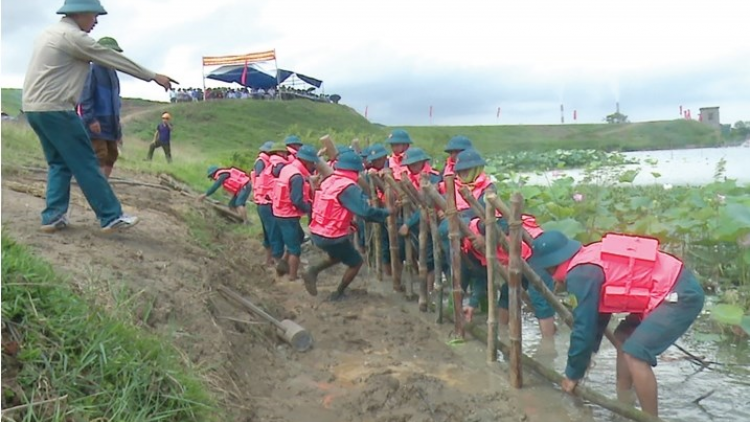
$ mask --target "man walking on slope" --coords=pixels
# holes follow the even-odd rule
[[[75,177],[105,233],[132,227],[140,220],[136,217],[123,214],[121,204],[101,171],[89,137],[75,108],[83,89],[91,62],[110,67],[145,81],[155,81],[166,90],[170,89],[173,79],[146,69],[119,53],[98,43],[88,35],[97,23],[97,17],[107,13],[98,0],[67,0],[57,13],[65,16],[59,22],[47,28],[35,41],[29,66],[24,80],[22,106],[28,122],[39,138],[49,167],[46,195],[46,207],[43,211],[41,231],[52,233],[68,226],[67,212],[69,206],[71,177]]]

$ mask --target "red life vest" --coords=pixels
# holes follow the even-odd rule
[[[600,297],[599,313],[633,313],[646,315],[658,307],[672,290],[684,264],[678,259],[666,253],[659,251],[659,241],[651,238],[609,233],[601,241],[583,247],[569,262],[567,272],[579,265],[590,264],[597,265],[603,269],[605,278]]]
[[[454,166],[455,168],[455,159],[449,156],[446,160],[446,162],[443,173],[443,176],[454,175],[455,173]]]
[[[270,162],[269,159],[269,155],[264,152],[260,152],[255,162],[253,168],[253,170],[258,161],[262,161],[264,164],[264,168],[268,166]],[[256,186],[256,181],[258,177],[254,169],[250,174],[251,181],[254,191],[254,201],[256,198],[257,191]]]
[[[418,191],[421,186],[421,174],[425,173],[432,175],[439,176],[439,173],[432,168],[429,163],[425,163],[424,167],[417,173],[413,173],[408,169],[408,177],[411,182]]]
[[[291,164],[286,165],[280,172],[279,176],[275,181],[272,198],[273,198],[272,212],[275,217],[300,217],[306,214],[300,210],[292,203],[291,196],[291,178],[295,175],[301,175],[303,179],[303,200],[307,203],[311,203],[311,189],[308,178],[310,174],[309,170],[298,160],[294,160]]]
[[[479,251],[475,249],[471,241],[468,237],[463,237],[461,248],[464,253],[474,256],[485,268],[487,264],[485,251]],[[508,265],[509,261],[509,257],[508,252],[498,245],[496,252],[497,259],[504,265]],[[527,260],[532,254],[532,247],[523,241],[521,244],[521,255],[524,260]],[[478,225],[480,220],[479,218],[473,218],[469,224],[469,229],[474,233],[479,235],[480,233]],[[501,232],[500,235],[504,235]]]
[[[228,174],[228,177],[223,181],[222,186],[225,190],[235,196],[251,179],[245,172],[236,168],[232,167],[228,169],[220,169],[213,173],[213,180],[218,180],[223,175]]]
[[[351,223],[353,219],[353,213],[344,207],[339,200],[339,196],[346,188],[357,183],[352,177],[344,172],[337,170],[330,176],[321,183],[320,189],[315,196],[312,207],[312,216],[310,226],[310,232],[314,234],[328,238],[337,238],[349,235]],[[355,178],[356,173],[352,172]]]
[[[487,188],[493,184],[486,173],[481,173],[474,182],[470,186],[474,198],[478,200],[484,193]],[[459,212],[470,209],[470,205],[459,192],[460,187],[465,184],[458,178],[455,179],[456,193],[456,207]]]
[[[271,170],[278,164],[288,164],[287,160],[281,156],[273,154],[269,156],[268,162],[263,170],[256,180],[254,199],[256,204],[260,205],[271,204],[275,179]]]
[[[402,165],[402,163],[405,153],[403,152],[399,154],[392,154],[388,159],[388,167],[392,172],[394,180],[399,181],[401,180],[403,171],[408,171],[407,166]]]
[[[295,159],[296,159],[297,154],[297,150],[296,150],[290,146],[288,146],[286,147],[289,154],[289,158],[291,162],[292,161]]]

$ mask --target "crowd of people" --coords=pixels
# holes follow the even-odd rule
[[[344,265],[345,273],[328,300],[342,300],[363,264],[362,252],[370,246],[365,243],[364,227],[367,222],[380,225],[383,269],[390,276],[391,255],[405,265],[407,241],[417,248],[421,213],[403,214],[399,201],[387,203],[384,191],[367,192],[370,178],[382,178],[387,174],[400,182],[404,176],[419,191],[422,183],[429,183],[442,195],[446,194],[445,176],[454,175],[456,191],[465,186],[482,207],[486,196],[497,191],[484,169],[486,162],[467,137],[457,136],[449,140],[445,148],[448,157],[440,173],[431,167],[432,158],[423,150],[415,146],[406,130],[394,130],[383,144],[372,144],[359,153],[350,147],[338,146],[336,155],[321,159],[321,153],[292,134],[282,142],[268,142],[262,145],[253,169],[210,167],[207,176],[215,182],[200,200],[222,187],[233,196],[228,206],[247,220],[246,203],[252,198],[262,225],[267,265],[274,267],[278,275],[299,280],[310,295],[318,295],[318,274],[338,264]],[[617,391],[620,398],[637,397],[644,411],[658,415],[656,379],[652,369],[658,356],[684,334],[702,310],[705,293],[694,275],[679,259],[661,251],[657,239],[612,233],[586,246],[558,231],[544,231],[532,215],[524,215],[522,224],[534,240],[523,244],[523,258],[551,290],[556,282],[563,284],[576,303],[563,389],[572,393],[589,368],[592,356],[598,349],[608,323],[615,314],[628,314],[617,327]],[[434,299],[429,293],[434,287],[436,277],[448,278],[460,270],[463,292],[469,299],[463,317],[469,322],[490,299],[497,302],[499,324],[508,324],[508,292],[506,284],[493,299],[487,297],[487,261],[484,250],[478,250],[466,235],[460,239],[461,266],[454,269],[445,258],[437,269],[433,255],[452,256],[447,213],[438,209],[440,251],[428,250],[426,266],[429,273],[419,291],[419,309],[426,312]],[[554,309],[540,292],[524,280],[543,338],[556,336]],[[468,202],[456,192],[456,209],[459,217],[476,236],[484,236],[487,228]],[[302,269],[300,257],[305,236],[300,220],[307,216],[309,237],[314,245],[325,252],[324,257]],[[395,219],[398,229],[398,253],[391,254],[386,222],[389,217]],[[508,235],[508,221],[498,212],[497,231]],[[496,261],[507,265],[509,253],[498,245]],[[405,291],[398,277],[392,277],[394,291]]]
[[[169,92],[169,99],[171,103],[218,100],[225,99],[244,99],[267,100],[277,99],[288,100],[301,98],[319,102],[330,102],[337,103],[340,98],[338,95],[329,95],[316,93],[314,87],[306,89],[300,89],[281,85],[278,90],[272,87],[267,89],[259,88],[230,88],[226,87],[212,88],[206,88],[204,93],[204,90],[200,88],[185,88],[171,89]]]

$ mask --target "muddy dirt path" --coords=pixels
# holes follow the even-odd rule
[[[64,232],[50,235],[39,232],[39,213],[43,206],[44,183],[30,180],[39,176],[11,172],[3,175],[2,202],[2,228],[16,240],[28,245],[64,274],[68,274],[77,288],[93,293],[100,305],[110,307],[132,297],[134,321],[171,340],[184,352],[184,358],[201,371],[233,421],[289,421],[314,422],[365,421],[559,421],[586,420],[586,415],[567,398],[530,375],[526,377],[529,387],[520,392],[509,390],[502,362],[489,371],[480,342],[470,342],[457,348],[446,345],[451,327],[435,325],[434,314],[419,314],[416,306],[365,275],[356,281],[348,297],[339,303],[324,302],[325,293],[337,285],[341,269],[321,275],[321,296],[310,298],[299,283],[275,279],[261,263],[263,252],[257,241],[226,234],[214,212],[176,193],[146,187],[114,185],[126,211],[142,217],[142,222],[129,232],[108,236],[100,234],[94,216],[77,187],[72,187],[71,227]],[[293,319],[313,333],[316,347],[300,355],[273,337],[269,328],[225,300],[214,288],[223,282],[281,318]],[[190,215],[217,225],[209,251],[197,243],[184,219]],[[158,184],[154,177],[118,172],[118,175]],[[303,262],[319,252],[306,244]]]

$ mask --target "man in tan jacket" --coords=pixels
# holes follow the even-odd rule
[[[59,22],[47,28],[35,41],[32,55],[23,86],[22,107],[29,123],[39,138],[49,167],[46,197],[46,207],[42,212],[42,230],[50,233],[67,227],[71,177],[75,176],[78,183],[100,223],[103,232],[107,233],[131,227],[138,223],[139,218],[124,214],[120,203],[100,169],[88,134],[74,107],[81,95],[89,70],[90,62],[97,63],[146,81],[154,81],[166,90],[171,88],[172,79],[144,68],[118,52],[100,45],[87,34],[96,26],[98,16],[108,14],[98,0],[67,0],[57,13],[65,16]]]

